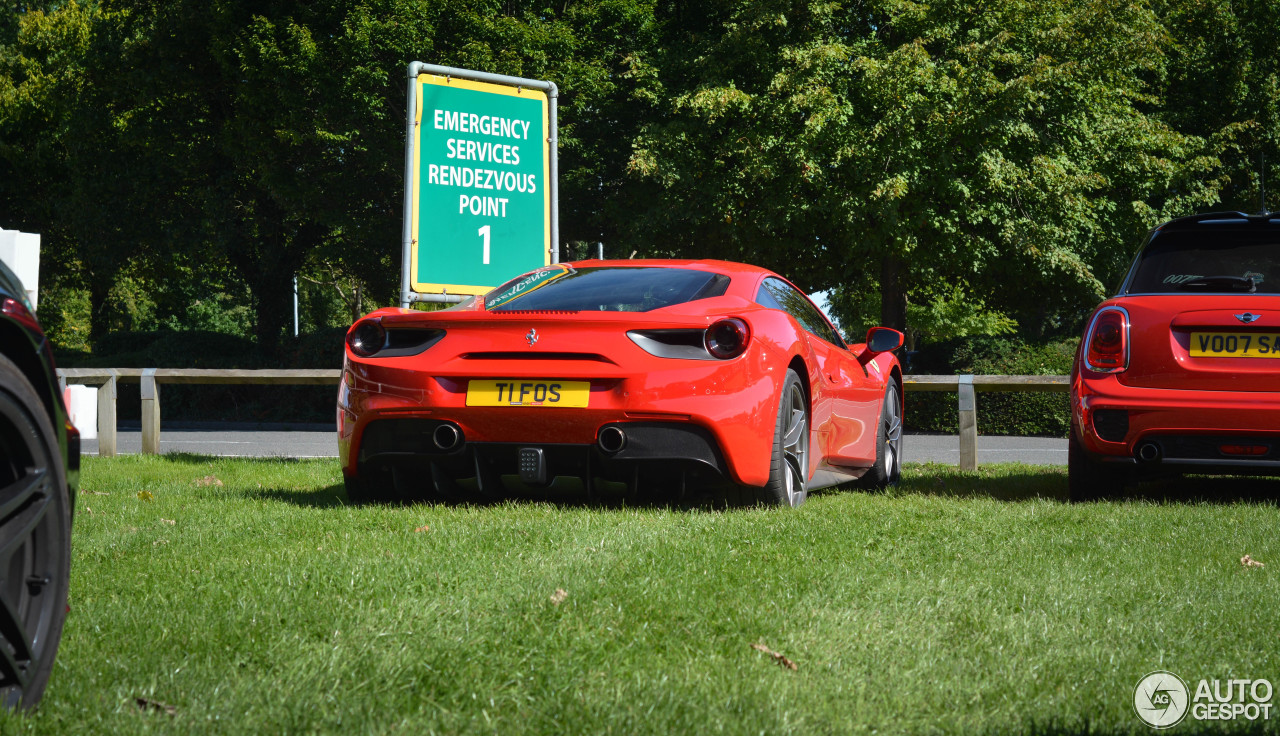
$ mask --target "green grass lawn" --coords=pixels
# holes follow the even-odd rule
[[[941,465],[909,466],[902,486],[888,493],[837,491],[818,494],[799,510],[694,511],[520,502],[490,506],[348,507],[335,463],[131,456],[108,460],[87,457],[75,524],[71,611],[50,688],[36,714],[0,716],[0,733],[616,733],[1151,733],[1132,712],[1133,687],[1149,670],[1170,669],[1194,685],[1201,678],[1280,678],[1280,481],[1203,480],[1146,488],[1146,498],[1075,506],[1065,504],[1065,469],[1002,465],[969,475]],[[1223,729],[1186,719],[1173,734]],[[1267,566],[1245,569],[1239,560],[1246,553]],[[1275,731],[1280,715],[1251,729]],[[792,671],[755,643],[796,664]]]

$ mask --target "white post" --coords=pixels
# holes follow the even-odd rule
[[[296,338],[299,333],[299,285],[298,276],[295,274],[293,278],[293,334]]]
[[[40,260],[40,235],[11,230],[0,230],[0,258],[14,273],[20,281],[33,310],[38,310],[39,264]]]

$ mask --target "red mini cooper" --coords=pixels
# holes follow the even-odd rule
[[[1084,500],[1120,493],[1129,482],[1172,473],[1280,475],[1280,213],[1253,215],[1234,212],[1197,215],[1173,220],[1151,231],[1116,295],[1099,305],[1089,319],[1072,371],[1072,425],[1069,446],[1069,487],[1072,500]]]

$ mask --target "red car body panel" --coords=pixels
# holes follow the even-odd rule
[[[1176,280],[1166,293],[1122,293],[1101,303],[1093,314],[1119,309],[1127,316],[1127,367],[1117,373],[1091,369],[1086,359],[1093,316],[1088,323],[1072,371],[1071,403],[1073,439],[1092,461],[1120,463],[1141,469],[1216,472],[1280,472],[1280,350],[1273,357],[1193,356],[1193,341],[1228,335],[1246,336],[1252,340],[1280,335],[1280,293],[1211,293],[1177,292]],[[1243,224],[1247,215],[1232,214],[1189,218],[1167,224],[1177,234],[1201,235],[1192,228],[1206,218],[1217,217],[1210,225],[1234,216]],[[1109,410],[1127,416],[1127,424],[1108,432],[1097,429],[1098,412]],[[1264,458],[1233,454],[1220,446],[1247,444],[1252,441],[1268,448]],[[1255,215],[1248,226],[1269,235]],[[1147,458],[1141,458],[1143,446],[1153,447]],[[1186,443],[1199,443],[1191,451]]]
[[[724,456],[732,482],[759,487],[767,482],[782,385],[789,365],[799,367],[811,401],[810,475],[823,468],[855,478],[876,460],[876,429],[887,380],[900,380],[900,368],[892,353],[868,354],[864,344],[841,348],[806,331],[786,312],[761,306],[753,300],[764,279],[777,276],[763,269],[728,262],[633,260],[563,264],[570,267],[660,267],[707,271],[731,277],[724,294],[643,312],[589,311],[558,313],[486,310],[480,297],[467,306],[432,313],[387,307],[364,318],[380,318],[388,330],[409,325],[443,329],[445,337],[421,354],[401,357],[359,357],[348,344],[338,404],[339,455],[345,474],[357,474],[362,438],[369,424],[387,418],[426,417],[457,423],[468,443],[594,444],[603,425],[612,422],[664,422],[691,424],[709,431]],[[652,355],[627,336],[629,330],[704,328],[730,316],[747,322],[751,335],[746,353],[728,360],[693,360]],[[590,396],[587,408],[466,406],[470,379],[589,380]]]

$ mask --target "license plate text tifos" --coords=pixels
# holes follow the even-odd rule
[[[590,395],[590,383],[585,381],[549,381],[505,379],[501,380],[469,380],[466,406],[498,406],[587,407]]]
[[[1217,357],[1280,358],[1280,334],[1238,333],[1192,332],[1189,352],[1192,357]]]

